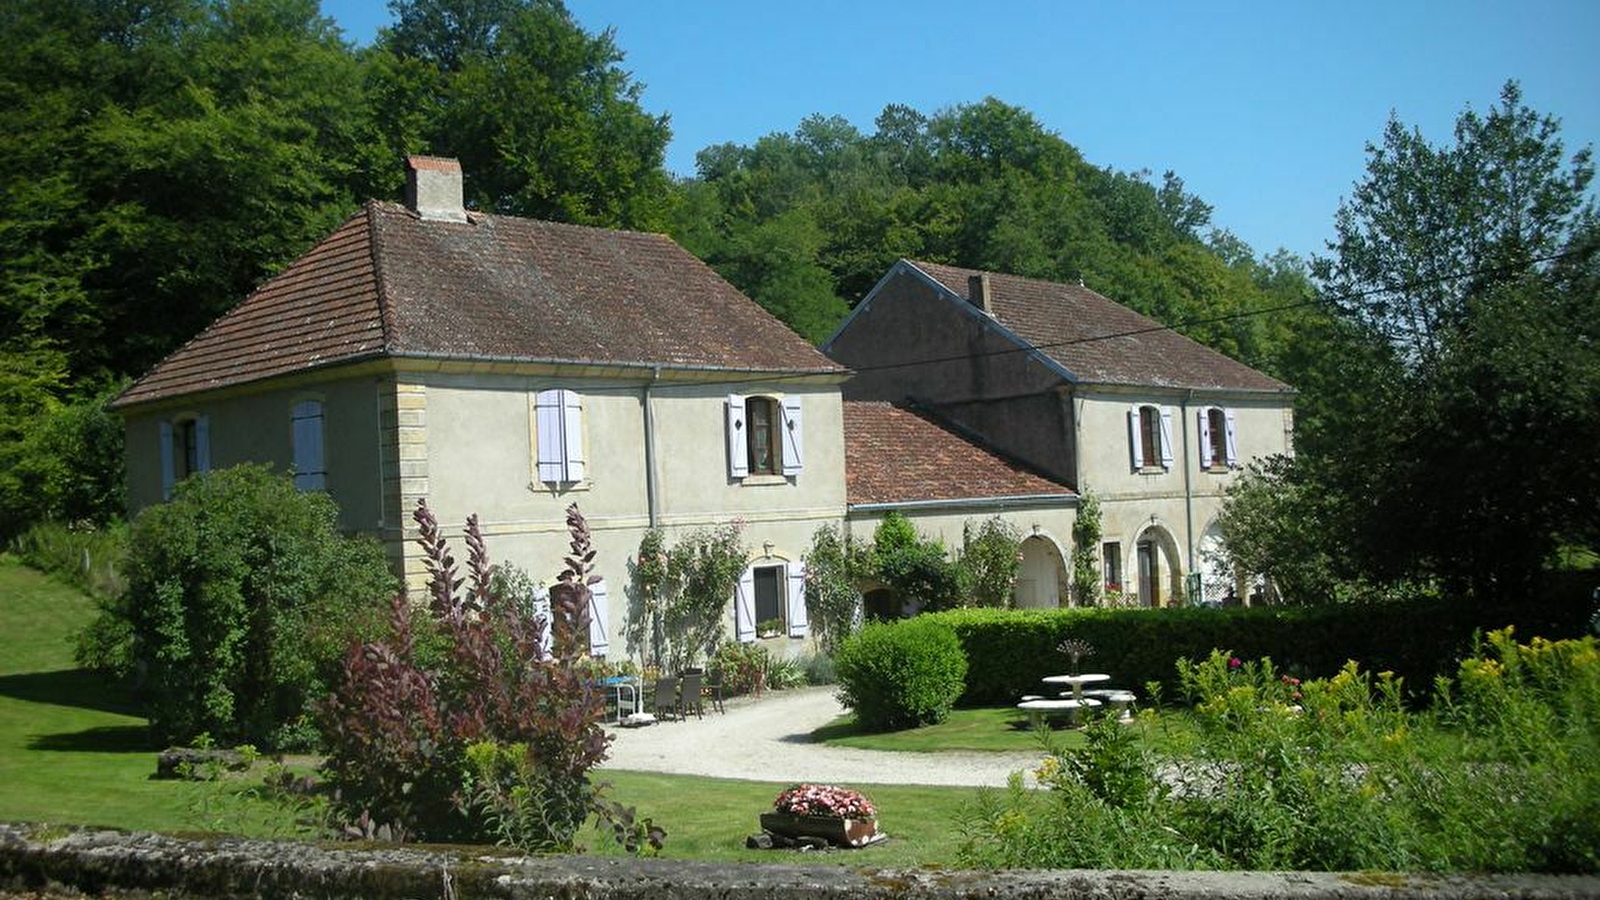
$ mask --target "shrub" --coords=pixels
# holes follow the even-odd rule
[[[152,731],[159,742],[187,742],[204,733],[225,744],[244,742],[282,750],[304,739],[304,717],[310,701],[325,694],[351,632],[375,625],[382,606],[376,601],[396,589],[381,549],[372,539],[342,537],[337,529],[338,508],[325,493],[300,493],[287,476],[275,475],[265,466],[246,465],[188,478],[177,486],[171,502],[146,509],[131,526],[126,599],[102,613],[99,633],[116,635],[125,627],[130,640],[126,654],[107,653],[107,659],[123,659],[145,677],[143,693]]]
[[[967,663],[953,629],[931,618],[917,618],[898,622],[869,624],[845,641],[834,658],[842,702],[853,711],[859,724],[869,729],[886,731],[942,722],[962,692]]]
[[[474,515],[467,520],[468,576],[463,579],[431,513],[420,501],[415,517],[430,573],[429,607],[421,622],[442,644],[433,661],[418,650],[412,612],[398,595],[391,604],[389,639],[352,645],[346,653],[344,677],[319,716],[330,751],[323,769],[338,796],[337,810],[351,822],[382,826],[389,834],[433,840],[498,840],[525,850],[571,851],[578,828],[591,813],[610,821],[620,840],[635,850],[642,840],[659,847],[661,833],[649,823],[633,824],[631,811],[602,802],[602,787],[590,781],[587,773],[604,758],[608,739],[599,725],[607,700],[593,685],[586,658],[592,558],[587,527],[575,504],[567,510],[572,552],[550,595],[550,650],[546,651],[546,621],[512,589],[524,579],[495,576]]]
[[[30,527],[13,541],[13,547],[24,562],[33,568],[56,576],[103,603],[118,599],[126,588],[124,575],[129,533],[126,523],[114,521],[102,527],[80,522],[68,524],[45,520]]]
[[[811,548],[806,556],[805,599],[811,629],[824,653],[831,653],[855,628],[862,614],[862,595],[855,585],[869,567],[866,550],[855,540],[833,525],[823,525],[814,532]]]
[[[1372,675],[1351,661],[1330,678],[1299,681],[1264,659],[1246,661],[1222,650],[1177,666],[1184,695],[1192,701],[1193,731],[1168,733],[1170,752],[1161,761],[1140,750],[1120,726],[1104,721],[1087,728],[1083,750],[1052,750],[1037,774],[1048,796],[990,796],[973,817],[963,861],[988,866],[1071,867],[1152,867],[1403,871],[1600,872],[1600,650],[1593,638],[1519,645],[1498,631],[1450,677],[1439,680],[1432,710],[1409,712],[1399,680],[1387,671]],[[1151,730],[1159,717],[1146,710],[1140,726]]]
[[[963,547],[955,565],[958,588],[965,605],[1004,608],[1012,606],[1012,590],[1020,565],[1019,541],[1021,532],[1015,526],[996,516],[975,527],[970,521],[963,524]]]
[[[875,531],[873,547],[869,556],[872,574],[886,586],[901,603],[926,611],[951,608],[959,605],[960,589],[956,567],[947,557],[945,547],[938,541],[921,536],[910,521],[899,512],[890,512]]]
[[[724,696],[737,696],[765,689],[771,662],[770,653],[762,645],[733,642],[725,642],[718,647],[712,658],[710,667],[715,678],[720,676]]]

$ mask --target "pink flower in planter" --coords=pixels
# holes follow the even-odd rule
[[[856,791],[831,785],[799,784],[785,790],[778,795],[774,803],[775,811],[797,815],[825,816],[848,819],[863,820],[875,818],[875,807],[865,796]]]

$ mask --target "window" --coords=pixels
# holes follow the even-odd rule
[[[776,402],[768,397],[751,397],[746,400],[746,420],[748,427],[748,471],[752,474],[778,474],[782,471],[779,456],[781,452],[781,437],[778,432],[781,417],[776,411]]]
[[[538,392],[535,397],[535,422],[537,449],[537,480],[549,484],[569,484],[584,481],[586,468],[582,447],[582,416],[581,399],[574,391],[563,389],[552,389]]]
[[[804,564],[799,562],[774,564],[768,562],[745,569],[735,588],[734,603],[736,639],[747,644],[760,637],[772,637],[784,634],[796,638],[805,637],[808,631],[808,620],[804,597]]]
[[[1238,466],[1238,459],[1234,411],[1217,407],[1199,410],[1198,426],[1200,439],[1201,467],[1207,469],[1223,466],[1231,468]]]
[[[1106,592],[1121,591],[1123,587],[1120,542],[1105,542],[1102,547],[1103,587]]]
[[[791,476],[800,474],[803,467],[802,405],[798,397],[775,398],[764,396],[729,395],[726,405],[729,472],[731,478],[742,479],[752,476]]]
[[[1172,413],[1170,409],[1163,409],[1150,405],[1140,405],[1129,408],[1129,432],[1132,466],[1135,471],[1156,467],[1170,468],[1173,462]]]
[[[174,485],[190,474],[210,471],[209,417],[201,415],[160,422],[160,454],[163,499],[169,499]]]
[[[306,400],[295,404],[291,409],[292,431],[292,454],[295,486],[302,491],[324,490],[325,486],[323,403],[318,400]]]

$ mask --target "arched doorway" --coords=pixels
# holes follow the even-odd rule
[[[1064,568],[1060,552],[1053,542],[1043,535],[1032,535],[1020,544],[1020,560],[1017,577],[1013,589],[1013,605],[1018,608],[1054,608],[1061,605],[1060,588],[1060,575]]]
[[[1140,605],[1150,607],[1163,607],[1182,603],[1184,599],[1182,591],[1182,567],[1177,554],[1177,545],[1168,531],[1158,524],[1152,524],[1140,532],[1135,544],[1133,579]]]
[[[1197,565],[1200,576],[1200,596],[1196,599],[1200,604],[1210,606],[1239,605],[1239,596],[1233,567],[1227,555],[1220,529],[1214,522],[1206,529],[1199,542]]]

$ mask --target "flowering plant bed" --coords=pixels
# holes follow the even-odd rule
[[[774,811],[798,815],[832,817],[848,819],[869,820],[875,818],[876,810],[872,803],[862,794],[853,790],[830,785],[799,784],[782,791],[774,802]]]
[[[780,792],[774,803],[774,812],[760,814],[761,827],[771,834],[792,840],[804,838],[821,838],[836,846],[861,847],[881,839],[875,822],[876,810],[871,801],[857,791],[830,785],[799,784]]]

